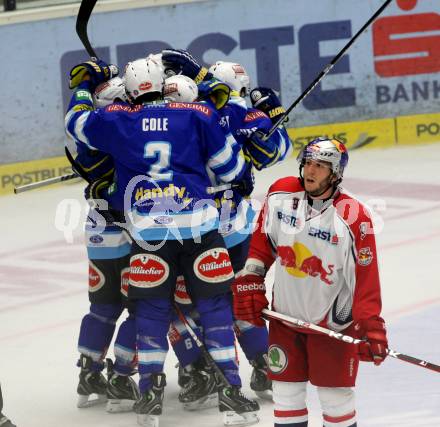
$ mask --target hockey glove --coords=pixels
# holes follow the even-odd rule
[[[214,79],[203,81],[198,84],[198,91],[199,95],[198,99],[201,101],[207,100],[212,102],[217,110],[219,110],[225,106],[228,102],[230,98],[231,88],[225,84],[217,79],[213,78]]]
[[[375,317],[359,321],[355,326],[355,330],[356,330],[359,338],[368,340],[367,342],[359,344],[359,356],[361,361],[374,362],[375,365],[380,365],[385,359],[387,355],[388,345],[385,324],[382,318],[378,317]]]
[[[285,113],[285,110],[280,101],[276,93],[272,89],[268,88],[261,87],[257,87],[250,92],[250,96],[251,102],[253,107],[258,109],[268,115],[272,122],[276,123],[281,116],[281,115]]]
[[[90,183],[84,190],[84,195],[86,200],[93,199],[99,200],[100,199],[106,199],[107,191],[111,184],[111,181],[106,179],[100,179]]]
[[[254,189],[255,183],[255,179],[253,171],[250,164],[244,173],[242,177],[239,181],[233,182],[233,189],[243,197],[249,197]]]
[[[281,154],[277,145],[271,139],[263,140],[264,134],[257,130],[250,137],[245,143],[245,147],[253,164],[257,170],[261,170],[274,164],[277,162]]]
[[[265,294],[266,290],[265,291],[264,277],[254,274],[246,274],[240,277],[237,277],[232,285],[233,299],[233,312],[236,319],[239,320],[246,321],[257,326],[264,326],[265,323],[262,317],[262,310],[268,307],[269,304]]]
[[[114,209],[108,204],[107,200],[109,189],[113,184],[111,176],[110,179],[100,179],[95,181],[91,183],[86,187],[84,191],[85,197],[89,202],[90,206],[92,206],[94,210],[102,216],[108,225],[110,225],[116,222],[123,222],[123,213]],[[102,199],[104,203],[100,202]]]
[[[162,60],[165,68],[170,68],[177,74],[182,74],[194,80],[197,84],[201,82],[212,78],[212,74],[208,73],[208,69],[199,65],[193,56],[187,51],[179,49],[166,49],[162,51]]]
[[[101,60],[97,60],[97,62],[89,61],[84,62],[73,67],[70,72],[69,83],[70,89],[73,89],[79,85],[83,80],[90,80],[90,90],[94,91],[97,86],[102,83],[118,75],[119,71],[117,65],[108,64]]]

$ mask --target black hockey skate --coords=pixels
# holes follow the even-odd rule
[[[0,412],[0,427],[16,427],[9,419]]]
[[[0,427],[16,427],[6,416],[2,414],[3,406],[3,398],[1,388],[0,386]]]
[[[144,427],[159,427],[159,417],[162,413],[162,407],[164,395],[164,389],[166,385],[166,377],[164,373],[157,373],[151,375],[152,388],[140,396],[142,397],[134,404],[133,409],[136,414],[138,414],[137,419],[138,424]]]
[[[219,404],[219,408],[220,412],[224,412],[224,425],[227,426],[236,425],[245,426],[257,423],[259,420],[257,412],[260,408],[257,402],[248,398],[244,395],[242,393],[239,386],[232,385],[230,386],[223,386],[218,390]]]
[[[181,367],[179,363],[174,367],[177,367],[178,369],[178,383],[179,387],[183,388],[187,385],[190,380],[191,377],[189,372],[185,369]]]
[[[93,362],[90,357],[81,354],[77,365],[81,367],[81,370],[79,376],[79,383],[77,389],[78,397],[77,408],[85,408],[106,402],[107,398],[106,394],[107,382],[101,372],[92,371],[91,368]],[[93,399],[92,395],[96,395],[97,397]]]
[[[218,406],[218,396],[217,389],[218,389],[214,374],[210,368],[204,366],[203,362],[197,362],[189,370],[187,367],[187,371],[190,376],[190,379],[179,394],[179,400],[183,405],[184,409],[189,410],[197,410],[210,408]]]
[[[106,359],[107,369],[107,379],[108,379],[106,392],[108,400],[106,410],[110,413],[128,412],[132,410],[134,404],[140,397],[138,388],[134,380],[129,376],[120,375],[114,372],[113,363],[111,359]]]
[[[267,376],[267,371],[268,367],[267,362],[267,358],[266,354],[260,354],[253,360],[249,362],[253,367],[250,383],[250,387],[256,394],[259,397],[266,400],[272,400],[272,382]]]

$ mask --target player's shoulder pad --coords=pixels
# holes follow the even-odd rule
[[[193,111],[203,116],[210,117],[216,114],[215,110],[212,107],[205,103],[193,102],[194,103],[175,102],[171,102],[167,104],[168,109],[179,110]]]
[[[336,209],[337,213],[347,224],[355,235],[362,233],[362,223],[370,229],[372,225],[372,215],[369,208],[366,205],[349,193],[342,189],[338,197],[336,197],[333,203]]]
[[[304,191],[304,187],[303,187],[299,178],[294,176],[290,176],[279,179],[273,183],[270,187],[268,192],[268,196],[275,193],[293,193],[300,192]]]

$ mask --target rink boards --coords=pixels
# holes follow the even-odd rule
[[[429,114],[409,116],[403,116],[395,118],[331,124],[296,128],[292,122],[288,123],[289,133],[294,145],[294,156],[308,142],[319,136],[325,136],[338,139],[345,143],[350,150],[373,148],[387,148],[399,145],[416,145],[440,142],[440,113],[436,114]],[[0,194],[12,194],[14,187],[28,184],[72,172],[68,160],[64,156],[25,162],[9,164],[0,166]]]

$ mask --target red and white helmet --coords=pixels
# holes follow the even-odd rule
[[[186,76],[182,75],[175,75],[166,79],[165,82],[163,92],[164,99],[175,102],[193,102],[197,99],[198,95],[198,88],[195,82],[190,78]]]
[[[142,58],[128,63],[125,68],[125,74],[124,76],[126,93],[131,100],[135,100],[141,96],[148,93],[156,93],[161,94],[164,85],[163,68],[162,64],[151,58]]]
[[[212,73],[215,78],[227,84],[231,89],[240,93],[240,96],[245,97],[250,93],[250,79],[248,74],[245,69],[241,64],[230,62],[218,61],[209,68],[209,72]]]
[[[119,101],[128,102],[128,99],[125,90],[125,84],[124,80],[120,77],[115,77],[99,85],[98,85],[93,95],[94,105],[98,108],[102,108],[115,102]]]

